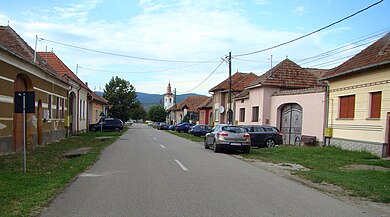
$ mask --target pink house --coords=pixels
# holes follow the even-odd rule
[[[300,141],[302,135],[315,136],[318,142],[322,142],[324,121],[325,95],[325,90],[324,85],[318,82],[319,77],[324,73],[324,70],[312,69],[305,69],[288,59],[285,59],[277,65],[247,86],[246,89],[234,98],[236,106],[236,122],[240,125],[270,125],[278,127],[283,133],[283,140],[284,144],[294,144],[295,140]]]
[[[199,118],[199,124],[206,124],[211,126],[213,123],[212,102],[212,97],[209,97],[198,106]]]

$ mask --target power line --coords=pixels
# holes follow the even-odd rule
[[[224,60],[222,60],[218,66],[205,78],[202,82],[190,90],[182,92],[177,92],[180,93],[186,93],[190,92],[194,90],[204,83],[205,81],[211,77],[211,75],[213,75],[222,64],[222,63],[226,61]]]
[[[352,14],[337,21],[330,24],[326,26],[316,30],[304,35],[286,42],[273,46],[260,50],[252,52],[235,55],[233,56],[236,57],[250,55],[262,52],[276,48],[296,41],[304,38],[321,31],[339,23],[352,17],[369,9],[383,2],[383,0],[381,0],[371,5]]]
[[[346,51],[352,50],[371,43],[375,41],[381,36],[387,33],[387,29],[386,31],[378,33],[376,33],[365,38],[357,40],[357,41],[348,42],[348,44],[338,47],[322,53],[314,55],[314,56],[303,58],[296,61],[297,63],[304,64],[312,62],[317,60],[326,58],[335,55],[339,54]]]
[[[52,43],[77,49],[84,50],[97,53],[114,56],[122,57],[127,58],[144,60],[151,61],[163,62],[178,63],[196,63],[200,64],[204,63],[215,62],[217,62],[213,60],[219,59],[218,58],[202,61],[191,61],[173,60],[157,59],[151,58],[134,56],[128,55],[120,54],[109,52],[92,49],[78,46],[68,44],[51,40],[42,38],[39,38],[40,41],[46,41]]]

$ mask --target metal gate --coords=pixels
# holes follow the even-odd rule
[[[300,140],[302,132],[302,108],[300,105],[296,104],[287,104],[282,108],[281,115],[281,126],[280,128],[283,134],[283,144],[294,144],[294,143],[297,137]]]

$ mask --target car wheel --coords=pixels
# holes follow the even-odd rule
[[[247,148],[243,149],[243,153],[245,154],[249,154],[250,152],[250,147],[245,147]]]
[[[209,146],[208,146],[205,138],[204,143],[204,147],[205,149],[209,149]]]
[[[266,145],[266,147],[271,148],[275,146],[275,141],[272,139],[267,139],[265,143]]]
[[[213,149],[215,153],[219,153],[220,151],[220,149],[216,143],[214,139],[213,144]]]
[[[115,132],[119,132],[121,130],[119,128],[115,128],[114,130]]]

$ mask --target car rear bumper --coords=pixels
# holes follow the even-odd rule
[[[246,143],[232,142],[224,142],[220,143],[216,143],[216,145],[220,148],[227,150],[244,150],[250,148],[250,144]]]

